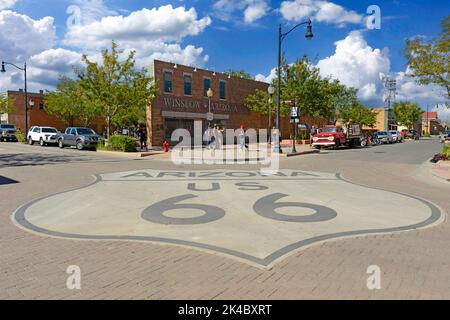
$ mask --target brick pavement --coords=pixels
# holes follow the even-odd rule
[[[94,241],[78,241],[45,237],[19,229],[11,223],[10,216],[15,209],[29,200],[85,185],[93,181],[91,174],[150,168],[167,168],[169,163],[149,159],[140,161],[128,160],[100,163],[84,162],[27,167],[2,168],[0,174],[21,183],[0,186],[0,299],[237,299],[368,299],[417,299],[450,299],[450,226],[448,221],[432,228],[404,233],[368,236],[338,240],[320,244],[295,253],[278,263],[271,270],[265,270],[221,256],[182,247],[134,242]],[[313,155],[308,157],[285,159],[282,164],[284,168],[337,172],[342,172],[347,179],[364,184],[389,190],[400,190],[432,201],[450,213],[449,188],[441,182],[419,180],[419,165],[375,162],[370,165],[361,160],[330,160],[329,156]],[[80,265],[82,272],[81,291],[66,290],[66,268],[73,264]],[[366,287],[367,267],[373,264],[380,266],[382,271],[382,291],[369,291]]]

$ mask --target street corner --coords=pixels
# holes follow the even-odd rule
[[[347,182],[335,174],[293,170],[281,170],[274,174],[267,174],[257,171],[228,170],[180,171],[143,170],[99,175],[96,183],[83,188],[50,196],[30,203],[18,209],[12,219],[23,228],[43,235],[74,239],[140,241],[185,246],[223,255],[263,267],[269,266],[298,250],[325,241],[346,237],[413,230],[437,224],[445,214],[435,205],[425,200],[406,195],[361,186]]]

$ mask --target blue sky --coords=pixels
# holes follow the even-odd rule
[[[50,89],[56,82],[59,74],[70,74],[71,66],[79,64],[79,53],[86,53],[94,59],[98,56],[97,52],[113,38],[125,49],[136,49],[139,65],[147,66],[154,57],[221,71],[228,69],[244,69],[260,80],[270,81],[276,63],[277,27],[280,22],[285,30],[308,17],[312,17],[315,37],[311,42],[304,39],[304,29],[300,29],[289,35],[284,44],[283,48],[289,63],[306,54],[320,67],[323,75],[329,75],[360,89],[360,98],[370,106],[383,106],[383,90],[379,74],[387,74],[399,81],[399,99],[415,100],[424,106],[428,103],[432,105],[442,101],[437,88],[419,86],[406,76],[407,66],[401,51],[407,38],[416,36],[433,37],[440,32],[440,23],[450,12],[450,6],[446,0],[384,0],[372,1],[326,0],[287,0],[281,1],[259,0],[174,0],[170,1],[134,0],[0,0],[0,42],[0,59],[20,63],[27,59],[30,66],[31,87]],[[377,5],[381,10],[381,29],[369,30],[366,25],[367,9],[371,5]],[[20,86],[21,75],[11,72],[0,77],[0,92]],[[75,24],[67,28],[68,18]]]

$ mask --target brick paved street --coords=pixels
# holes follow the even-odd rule
[[[207,170],[208,166],[173,166],[171,162],[150,158],[137,159],[85,152],[0,143],[0,176],[17,183],[0,184],[0,299],[228,299],[386,299],[413,299],[450,298],[450,226],[447,220],[436,226],[402,233],[360,236],[355,238],[337,239],[307,247],[286,257],[268,269],[256,266],[235,258],[193,248],[159,243],[99,240],[75,240],[49,237],[19,228],[12,222],[11,215],[20,206],[32,200],[88,185],[94,181],[93,175],[140,170]],[[333,173],[341,173],[346,180],[367,186],[408,194],[434,203],[445,212],[450,212],[449,190],[450,184],[433,176],[426,161],[441,148],[437,141],[421,141],[356,150],[331,150],[318,154],[282,159],[281,168],[288,169]],[[378,265],[382,270],[381,290],[367,290],[367,267],[371,265]],[[68,290],[66,268],[71,265],[79,265],[82,273],[81,290]],[[384,199],[369,196],[366,204],[369,208]],[[233,170],[252,170],[254,166],[234,165]],[[398,207],[398,214],[408,212],[409,206]],[[227,169],[221,165],[213,169]]]

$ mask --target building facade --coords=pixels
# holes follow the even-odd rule
[[[27,114],[28,122],[28,129],[34,126],[44,126],[53,127],[63,132],[67,126],[83,126],[83,124],[76,121],[72,124],[66,124],[54,116],[50,115],[46,112],[44,101],[44,92],[40,91],[39,93],[27,92],[28,100],[28,110]],[[16,126],[21,132],[25,132],[25,95],[24,91],[20,90],[18,91],[7,91],[6,96],[14,101],[14,105],[13,110],[6,114],[1,115],[1,122],[12,124]],[[90,127],[99,133],[102,133],[105,126],[103,125],[102,121],[95,121]]]
[[[262,129],[269,129],[268,116],[249,111],[244,102],[248,96],[254,94],[257,89],[267,91],[269,84],[252,80],[230,76],[226,74],[155,60],[150,70],[156,82],[158,93],[154,102],[148,107],[147,118],[148,144],[152,146],[161,146],[165,140],[170,142],[173,131],[177,129],[186,129],[193,135],[194,121],[202,121],[202,132],[210,125],[218,125],[225,129],[237,129],[243,124],[245,128]],[[281,117],[281,134],[284,139],[289,139],[291,130],[290,119],[286,117]],[[319,126],[325,124],[325,120],[310,118],[303,118],[300,123]],[[213,115],[213,120],[208,120],[206,114],[210,111]],[[213,94],[210,100],[206,92],[211,88]],[[272,114],[272,119],[274,124],[276,115]]]
[[[438,135],[445,130],[444,126],[440,123],[438,116],[438,112],[424,112],[422,115],[422,134],[425,135]]]
[[[54,127],[60,130],[64,129],[64,124],[55,117],[48,115],[45,110],[44,101],[44,94],[42,90],[38,93],[28,92],[28,111],[27,115],[28,121],[28,128],[35,126],[49,126]],[[25,132],[25,93],[21,90],[17,91],[7,91],[7,97],[13,100],[14,104],[14,108],[10,113],[2,115],[2,122],[6,122],[15,125],[20,131]]]

